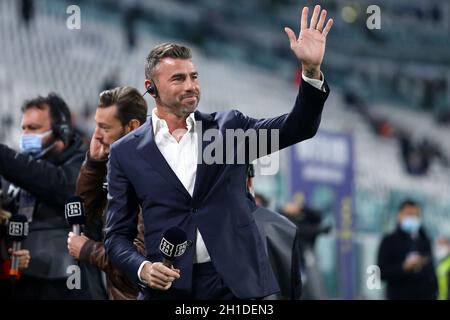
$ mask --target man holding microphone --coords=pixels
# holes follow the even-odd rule
[[[329,89],[320,70],[325,50],[326,37],[333,23],[331,19],[325,24],[326,12],[316,5],[308,28],[308,8],[303,9],[301,21],[301,31],[298,39],[290,28],[285,28],[291,48],[303,66],[303,78],[295,104],[291,113],[268,119],[252,119],[235,110],[206,114],[196,110],[200,97],[200,87],[198,77],[189,48],[175,44],[165,44],[155,47],[147,57],[145,86],[156,102],[150,121],[112,146],[108,166],[108,207],[105,245],[110,259],[135,283],[144,283],[146,287],[141,298],[146,299],[248,299],[265,297],[279,290],[261,239],[251,212],[255,209],[255,204],[247,196],[245,183],[248,164],[224,163],[205,164],[198,157],[208,145],[201,133],[210,130],[217,130],[224,134],[228,130],[279,131],[279,150],[309,138],[317,132],[323,107],[329,93]],[[175,267],[169,268],[162,263],[159,245],[163,232],[174,226],[184,230],[195,245],[176,261]],[[145,232],[146,257],[139,254],[133,245],[133,238],[136,231],[137,209],[142,206]]]

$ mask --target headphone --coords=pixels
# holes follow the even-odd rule
[[[52,108],[57,114],[59,121],[55,121],[55,124],[52,125],[52,132],[55,139],[58,139],[63,141],[64,145],[68,145],[72,136],[72,127],[63,111],[58,104]]]
[[[151,85],[148,87],[147,88],[146,92],[142,95],[144,95],[148,92],[151,95],[155,95],[155,99],[158,95],[158,91],[156,86],[153,80],[151,78]]]

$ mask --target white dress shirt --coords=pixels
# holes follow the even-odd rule
[[[151,118],[154,136],[154,140],[158,148],[165,159],[184,187],[192,197],[195,184],[197,168],[198,146],[198,133],[194,113],[191,113],[186,120],[187,131],[178,142],[172,133],[170,133],[166,121],[159,118],[156,114],[155,109],[153,109]],[[205,244],[198,229],[197,228],[196,247],[196,252],[194,260],[195,263],[203,263],[211,260]],[[138,273],[140,279],[140,273],[144,265],[148,261],[144,261],[139,268]]]
[[[178,142],[170,132],[165,120],[159,118],[156,114],[155,109],[153,109],[151,118],[154,136],[154,140],[158,148],[169,165],[192,198],[196,178],[198,147],[198,135],[196,121],[192,112],[186,120],[187,131]],[[198,229],[197,230],[195,263],[203,263],[211,260],[205,244]],[[302,74],[303,80],[307,82],[319,90],[323,90],[323,75],[321,72],[321,80],[313,79],[309,78]],[[144,261],[140,266],[138,270],[138,278],[142,281],[140,274],[143,267],[148,261]]]

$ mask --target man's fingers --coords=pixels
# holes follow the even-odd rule
[[[156,263],[152,265],[153,269],[154,269],[158,271],[162,274],[169,277],[173,277],[173,278],[177,279],[180,277],[179,272],[176,271],[165,266],[161,263]]]
[[[152,270],[150,273],[151,277],[157,279],[158,279],[164,282],[164,284],[168,284],[166,283],[171,282],[180,277],[179,276],[179,275],[175,273],[175,275],[168,275],[156,269],[152,269]]]
[[[105,156],[109,155],[109,151],[110,145],[103,143],[101,143],[101,147],[100,149],[102,158],[103,157],[107,157]]]
[[[167,290],[171,287],[172,283],[173,282],[168,283],[164,288],[164,290]]]
[[[165,285],[163,285],[155,283],[151,283],[149,284],[151,288],[160,290],[164,291],[167,290],[171,287],[172,283],[169,283]]]
[[[324,23],[326,18],[327,12],[326,10],[322,10],[321,15],[320,13],[320,18],[317,24],[316,29],[320,31],[321,33],[324,25]]]
[[[311,19],[310,25],[309,28],[312,29],[316,29],[316,26],[317,24],[320,11],[321,8],[320,5],[316,5],[313,12]]]
[[[28,251],[26,250],[17,250],[19,251],[15,251],[14,254],[16,256],[26,256],[28,255]]]
[[[165,275],[155,268],[151,268],[153,269],[150,272],[151,281],[152,280],[158,280],[164,282],[165,285],[168,282],[169,278],[169,277]]]
[[[301,21],[300,30],[303,30],[308,28],[307,23],[308,11],[309,11],[308,7],[304,7],[302,11],[301,17]]]
[[[325,37],[326,37],[333,24],[333,19],[330,18],[327,23],[322,33],[324,36]]]
[[[291,46],[296,42],[296,37],[294,31],[288,27],[285,27],[284,29],[289,39]]]
[[[152,289],[165,290],[164,286],[163,286],[159,284],[150,282],[149,285]]]
[[[151,279],[149,283],[151,287],[157,286],[161,288],[161,289],[165,287],[170,284],[170,282],[159,280],[161,279],[154,278],[152,279]]]

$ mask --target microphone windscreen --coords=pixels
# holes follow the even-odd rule
[[[67,221],[69,225],[82,225],[85,223],[85,219],[84,202],[82,198],[78,196],[71,196],[67,201],[65,205],[65,213],[66,221]]]
[[[172,227],[164,232],[161,240],[159,249],[161,253],[165,258],[169,260],[173,260],[178,257],[184,254],[188,244],[187,240],[187,236],[185,232],[181,229],[177,227]]]
[[[11,241],[15,241],[19,242],[24,240],[28,235],[28,220],[26,216],[25,215],[17,214],[13,214],[9,220],[8,225],[8,237]]]

